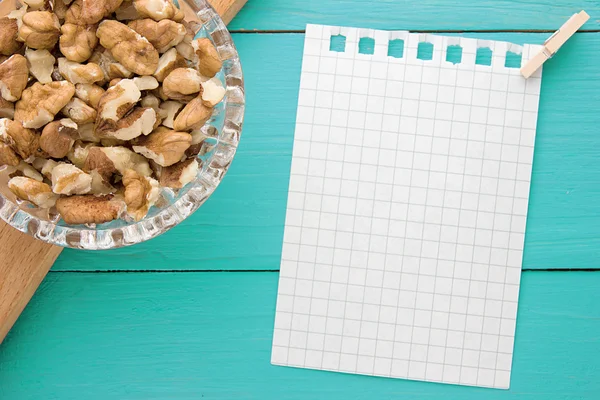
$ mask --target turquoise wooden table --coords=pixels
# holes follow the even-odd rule
[[[56,399],[300,399],[510,399],[600,399],[600,115],[600,3],[596,0],[482,0],[476,1],[408,0],[251,0],[230,26],[243,61],[247,87],[247,118],[237,158],[222,185],[202,209],[184,223],[156,240],[130,248],[100,253],[66,250],[62,255],[0,349],[0,400]],[[348,375],[270,366],[270,350],[303,41],[303,30],[307,22],[380,28],[439,32],[523,43],[542,43],[567,17],[583,8],[592,18],[544,69],[544,73],[517,328],[511,390],[503,391]]]

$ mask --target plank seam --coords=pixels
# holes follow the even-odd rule
[[[55,271],[51,270],[50,273],[69,273],[90,274],[123,273],[266,273],[279,272],[278,269],[247,270],[203,270],[191,269],[189,270],[59,270]]]
[[[228,270],[224,269],[220,270],[205,270],[192,269],[188,270],[55,270],[51,270],[50,273],[68,273],[91,274],[122,273],[124,274],[129,273],[279,273],[278,269],[246,270]],[[547,268],[543,269],[525,268],[521,272],[600,272],[600,269],[588,268]]]
[[[441,30],[409,30],[413,33],[554,33],[556,29],[491,29],[472,30],[450,29],[445,29]],[[305,34],[306,30],[231,30],[230,33],[235,34],[301,34]],[[600,29],[590,29],[586,30],[580,30],[575,34],[588,33],[599,33]],[[388,30],[398,30],[394,28],[387,29]]]

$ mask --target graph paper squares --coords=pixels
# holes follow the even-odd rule
[[[509,388],[521,267],[542,71],[525,81],[516,68],[505,68],[506,51],[521,53],[524,63],[539,47],[452,37],[311,25],[307,27],[281,266],[272,356],[273,364],[371,375],[500,388]],[[461,64],[446,63],[446,47],[456,45],[463,47]],[[492,49],[491,66],[476,65],[476,52],[482,46]],[[389,40],[404,40],[403,58],[388,57]],[[373,55],[359,54],[358,43],[364,36],[375,40]],[[420,42],[433,43],[432,60],[417,59]],[[345,51],[330,50],[331,36],[345,35]]]

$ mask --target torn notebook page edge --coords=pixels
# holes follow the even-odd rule
[[[359,60],[392,61],[398,63],[405,63],[406,59],[435,67],[440,66],[453,66],[458,69],[473,69],[492,72],[505,72],[511,75],[519,75],[519,68],[506,66],[506,59],[509,52],[522,56],[520,68],[524,67],[536,53],[543,49],[543,46],[527,44],[520,45],[504,41],[486,40],[456,36],[446,36],[428,33],[412,33],[408,31],[391,31],[323,25],[308,24],[306,30],[306,40],[318,42],[317,48],[323,53],[333,53],[340,58],[353,58]],[[492,60],[490,65],[476,64],[478,49],[489,48],[492,53]],[[447,60],[447,52],[449,46],[458,46],[462,48],[462,59],[457,64]],[[424,42],[430,43],[433,47],[431,59],[424,60],[418,58],[418,45]],[[389,47],[390,41],[400,40],[404,42],[404,51],[401,57],[389,55]],[[368,38],[374,40],[374,49],[372,54],[364,54],[359,52],[359,43],[362,38]],[[330,38],[337,36],[344,36],[343,49],[331,49]],[[530,76],[541,77],[541,70],[534,71]]]

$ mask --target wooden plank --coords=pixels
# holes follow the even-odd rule
[[[0,343],[2,341],[55,261],[62,249],[39,241],[12,228],[0,219]],[[15,0],[0,1],[0,17],[8,14],[15,6]]]
[[[279,0],[256,0],[250,2],[229,28],[233,30],[304,30],[307,23],[350,26],[385,29],[424,30],[528,30],[535,29],[556,30],[573,14],[583,9],[592,17],[583,28],[587,30],[600,28],[600,3],[595,0],[546,0],[542,1],[502,0],[483,0],[475,2],[468,0],[447,1],[433,0],[416,1],[410,0],[384,0],[366,3],[362,0],[287,0],[283,2]]]
[[[60,253],[61,248],[40,242],[25,234],[15,230],[0,220],[0,343],[2,341],[21,313]]]
[[[275,34],[263,35],[235,34],[234,38],[242,59],[245,75],[248,110],[239,151],[228,174],[214,195],[199,211],[178,227],[153,241],[130,248],[100,253],[66,251],[54,267],[59,270],[189,270],[278,269],[281,249],[299,82],[303,41],[303,34]],[[575,35],[545,67],[539,118],[539,125],[526,239],[524,268],[600,268],[600,215],[597,210],[600,187],[597,183],[600,177],[598,121],[597,105],[600,101],[600,82],[596,67],[600,60],[600,33]],[[542,43],[548,34],[514,33],[480,34],[465,36],[512,41],[518,43]]]
[[[225,23],[225,24],[229,24],[242,8],[246,4],[247,0],[208,0],[215,10],[221,17]]]
[[[0,221],[0,288],[0,343],[4,339],[5,335],[9,331],[48,271],[60,253],[62,249],[39,241],[14,229]],[[247,0],[211,0],[217,12],[223,13],[228,23],[234,17]],[[0,16],[6,15],[14,6],[15,0],[8,0],[0,3]]]
[[[600,321],[600,272],[525,272],[523,276],[518,319],[512,385],[509,391],[454,386],[278,367],[269,365],[278,273],[93,274],[50,273],[38,292],[0,349],[0,397],[4,400],[48,399],[75,400],[84,397],[88,400],[122,399],[135,400],[160,399],[314,399],[458,399],[463,400],[490,399],[548,400],[553,399],[594,399],[600,391],[598,360]]]

